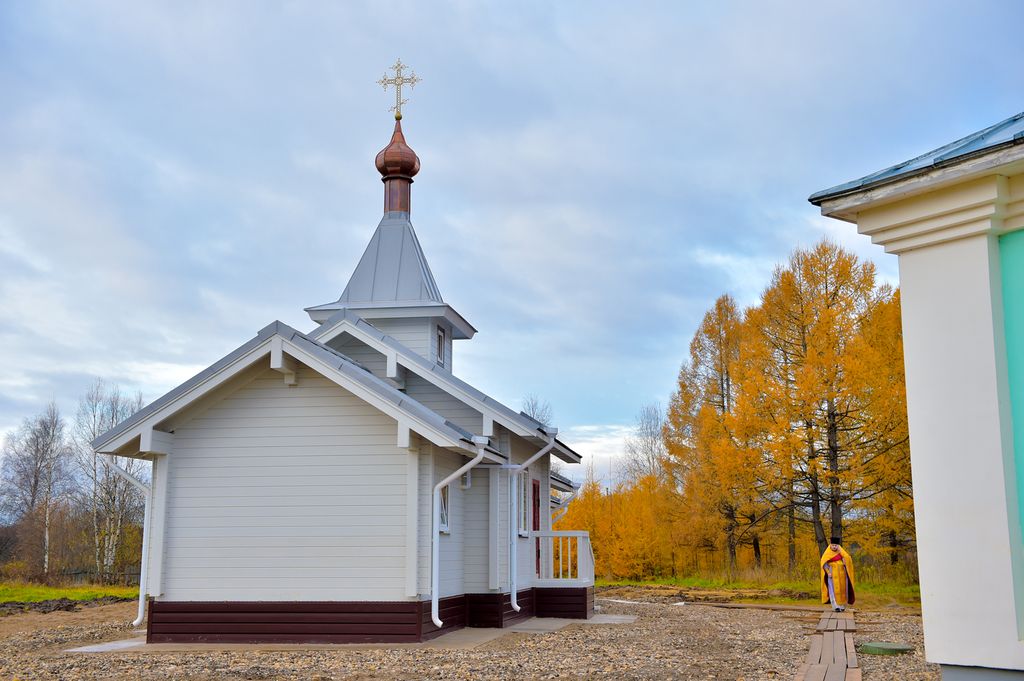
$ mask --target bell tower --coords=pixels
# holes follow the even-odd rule
[[[394,77],[385,76],[378,82],[386,88],[393,85],[396,89],[395,124],[390,143],[376,155],[375,164],[384,185],[384,214],[338,301],[305,309],[314,322],[322,323],[341,310],[349,310],[444,369],[452,370],[452,340],[473,338],[477,329],[444,301],[411,223],[411,185],[420,168],[420,160],[406,141],[402,128],[402,85],[414,86],[420,80],[412,71],[407,77],[403,72],[406,67],[399,59],[392,68]]]

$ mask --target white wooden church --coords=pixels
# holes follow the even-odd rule
[[[152,460],[152,483],[135,482],[147,494],[138,625],[146,621],[148,642],[413,642],[465,626],[502,627],[531,616],[589,617],[593,610],[593,559],[587,533],[551,531],[552,494],[574,488],[550,470],[551,456],[575,464],[582,458],[557,438],[557,430],[495,400],[453,375],[455,341],[472,339],[477,330],[442,298],[410,220],[410,191],[421,163],[403,137],[399,106],[392,141],[375,157],[385,190],[385,213],[338,301],[306,308],[317,327],[307,334],[273,321],[240,347],[91,443],[98,453]]]

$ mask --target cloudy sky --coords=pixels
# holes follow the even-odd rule
[[[106,378],[151,400],[237,346],[275,318],[307,331],[312,325],[301,308],[337,299],[381,214],[382,188],[372,157],[389,140],[391,98],[375,82],[398,56],[423,78],[405,110],[404,131],[423,163],[413,191],[413,220],[444,297],[481,331],[456,348],[455,371],[513,407],[531,391],[549,400],[566,438],[606,465],[641,404],[666,400],[698,319],[716,296],[729,291],[744,303],[754,303],[772,268],[792,250],[828,235],[877,263],[883,276],[896,281],[896,262],[844,224],[823,220],[805,200],[811,192],[888,166],[1024,110],[1023,4],[1016,2],[816,2],[623,3],[43,2],[0,5],[0,433],[54,398],[69,413],[94,377]]]

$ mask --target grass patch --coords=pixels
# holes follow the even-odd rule
[[[60,599],[67,599],[77,601],[89,601],[107,597],[133,599],[138,597],[138,587],[95,585],[67,586],[50,586],[19,582],[0,582],[0,603],[7,602],[36,602]]]

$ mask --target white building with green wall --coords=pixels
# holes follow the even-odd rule
[[[810,196],[824,215],[855,223],[859,232],[899,257],[908,408],[926,658],[942,666],[945,681],[1024,678],[1024,545],[1021,526],[1024,513],[1024,113],[906,162]]]

